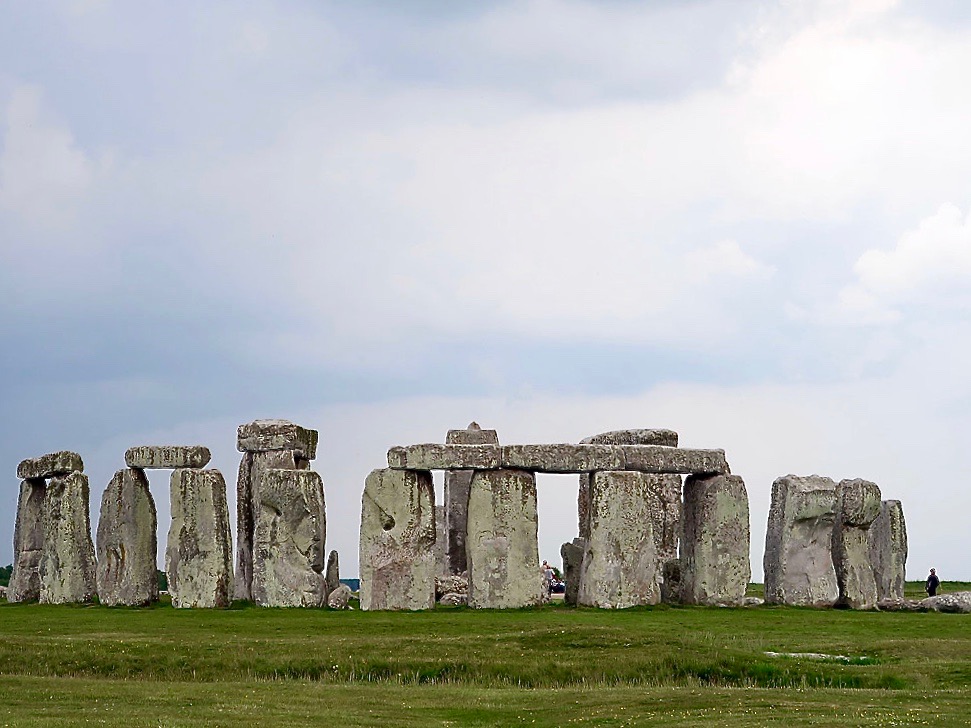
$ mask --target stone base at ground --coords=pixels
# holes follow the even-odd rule
[[[327,605],[330,609],[339,610],[345,610],[349,609],[349,601],[352,595],[350,588],[344,584],[340,584],[337,588],[330,592],[328,596]]]

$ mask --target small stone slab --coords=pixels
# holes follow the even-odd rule
[[[63,476],[73,472],[83,472],[84,468],[82,458],[78,453],[70,451],[59,451],[36,458],[26,459],[19,463],[17,470],[18,479],[46,479]]]
[[[241,452],[264,452],[280,450],[295,450],[300,452],[306,460],[315,460],[318,440],[318,432],[281,419],[263,419],[238,426],[237,435],[237,449]]]
[[[455,429],[447,431],[446,440],[446,444],[463,444],[467,445],[482,444],[499,444],[498,435],[496,429],[481,429],[477,423],[473,422],[465,429]]]
[[[390,469],[407,470],[494,470],[500,467],[501,448],[497,445],[446,445],[433,443],[391,448],[388,453],[388,461]]]
[[[125,458],[128,468],[153,469],[203,468],[211,461],[211,453],[207,447],[199,446],[165,445],[167,446],[138,446],[130,448],[126,451]]]
[[[668,429],[629,429],[601,433],[581,440],[582,444],[633,445],[650,445],[674,447],[678,447],[678,433]]]

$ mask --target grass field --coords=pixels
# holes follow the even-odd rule
[[[248,605],[225,611],[67,607],[1,604],[0,609],[0,726],[124,725],[131,726],[318,725],[366,726],[643,725],[820,726],[971,725],[971,616],[927,613],[873,613],[769,607],[738,609],[654,607],[615,612],[566,608],[559,603],[538,609],[496,612],[451,608],[409,614],[260,609]],[[842,655],[846,661],[767,656],[768,652]],[[969,587],[951,583],[946,592]]]

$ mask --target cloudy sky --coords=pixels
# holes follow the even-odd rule
[[[131,3],[78,0],[3,4],[0,16],[0,462],[9,484],[0,506],[0,563],[10,563],[19,459],[62,448],[82,452],[91,479],[94,521],[103,489],[131,444],[206,443],[234,491],[236,424],[263,417],[284,417],[321,431],[317,468],[327,484],[328,547],[340,550],[344,576],[357,574],[357,530],[363,481],[391,445],[443,440],[446,430],[477,420],[507,443],[575,441],[604,429],[674,427],[685,446],[722,447],[751,495],[753,576],[759,580],[771,482],[786,473],[868,478],[904,504],[910,539],[909,577],[971,578],[967,516],[971,508],[971,145],[967,142],[971,105],[971,6],[960,0],[776,0],[434,2]],[[575,478],[539,477],[541,557],[559,561],[559,545],[576,535]],[[163,540],[168,526],[167,472],[151,475]]]

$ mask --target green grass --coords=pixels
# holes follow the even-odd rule
[[[770,607],[739,609],[651,607],[613,612],[551,605],[540,609],[492,612],[447,607],[421,613],[381,613],[259,609],[245,604],[228,611],[176,610],[164,605],[148,609],[0,604],[0,726],[83,724],[177,726],[272,724],[315,725],[330,719],[345,725],[459,726],[514,725],[645,725],[917,725],[932,721],[944,725],[966,725],[971,715],[971,616],[930,613],[874,613]],[[849,655],[851,663],[765,656],[766,652]]]

